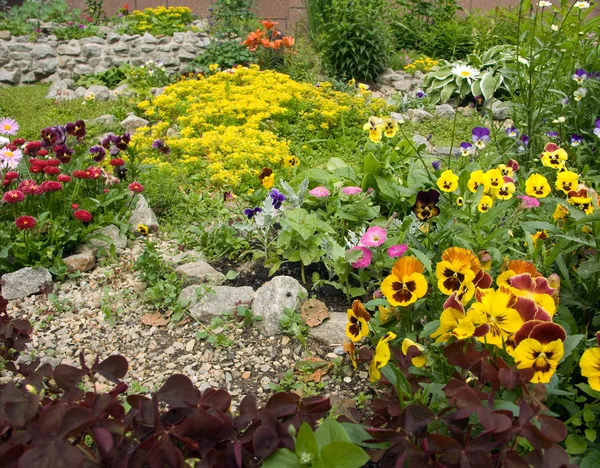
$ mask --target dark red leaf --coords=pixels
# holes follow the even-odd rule
[[[99,427],[94,427],[91,432],[95,442],[102,451],[107,452],[111,451],[114,445],[113,437],[110,432],[106,429]]]
[[[77,435],[83,430],[88,428],[94,423],[95,419],[91,411],[85,408],[79,407],[70,407],[64,414],[60,428],[57,436],[61,438],[65,438],[70,436]]]
[[[272,411],[280,418],[295,414],[298,408],[300,397],[297,395],[290,393],[279,392],[272,396],[268,401],[265,407],[265,409]]]
[[[250,395],[246,395],[242,400],[240,404],[239,411],[239,415],[234,420],[234,428],[239,429],[244,428],[246,425],[257,417],[257,413],[256,400],[254,396]]]
[[[481,362],[483,356],[475,347],[471,342],[467,346],[462,342],[456,342],[449,345],[444,348],[444,355],[448,360],[449,364],[460,367],[464,369],[470,369]]]
[[[78,385],[81,380],[86,373],[84,370],[72,366],[60,364],[55,367],[53,374],[53,378],[59,387],[65,390],[70,390]]]
[[[198,404],[206,409],[211,408],[215,409],[222,412],[227,412],[230,407],[231,403],[231,396],[225,391],[221,390],[207,389],[202,396]]]
[[[252,444],[254,453],[257,456],[264,459],[271,455],[275,451],[279,444],[279,438],[272,430],[265,426],[260,426],[254,433]]]
[[[39,445],[25,452],[19,460],[18,468],[25,468],[42,467],[45,468],[78,468],[83,466],[84,459],[82,452],[78,449],[68,444],[57,441],[53,443],[43,445]]]
[[[505,389],[509,390],[513,390],[518,385],[521,380],[519,372],[508,369],[500,369],[498,373],[498,378],[499,376],[500,383]]]
[[[316,396],[302,399],[300,403],[300,410],[305,413],[310,413],[323,414],[332,409],[331,404],[329,398]]]
[[[547,448],[544,452],[543,460],[543,464],[544,468],[561,468],[569,464],[569,456],[563,448],[556,444],[552,444],[551,447]]]
[[[408,434],[415,434],[419,432],[424,428],[432,421],[434,420],[435,416],[433,412],[424,406],[414,404],[406,407],[402,413],[401,418],[400,416],[401,425]]]
[[[553,417],[542,415],[538,416],[538,420],[540,423],[540,428],[543,434],[550,440],[555,443],[560,443],[567,437],[568,433],[567,429],[564,423],[557,419]]]
[[[118,355],[112,355],[98,364],[92,367],[92,370],[98,373],[107,379],[115,383],[119,383],[121,378],[125,376],[128,370],[128,362],[125,357]]]
[[[242,454],[242,446],[239,442],[235,442],[227,446],[227,452],[228,466],[232,468],[242,468],[243,459]]]
[[[504,459],[504,468],[530,468],[530,464],[523,460],[523,459],[520,455],[513,451],[507,453]]]
[[[184,458],[180,451],[173,446],[168,435],[167,435],[160,438],[152,447],[149,453],[148,461],[151,468],[177,468],[186,466]]]
[[[182,407],[194,404],[198,401],[198,392],[189,378],[181,374],[175,374],[170,376],[157,393],[156,395],[159,401],[163,402],[172,407]]]

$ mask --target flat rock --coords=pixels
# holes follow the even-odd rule
[[[139,194],[136,198],[137,198],[136,206],[133,210],[129,219],[129,223],[133,232],[138,232],[137,229],[138,223],[147,226],[152,232],[158,231],[159,224],[155,214],[149,205],[146,199],[143,195]]]
[[[307,290],[295,279],[288,276],[276,276],[270,281],[261,286],[256,292],[252,310],[255,315],[262,316],[263,320],[259,324],[270,337],[280,332],[280,320],[286,308],[294,310],[298,309],[302,300],[300,296],[307,297]]]
[[[119,228],[114,225],[110,225],[103,228],[95,230],[90,234],[90,238],[87,243],[95,251],[104,250],[109,253],[110,251],[111,244],[114,245],[115,249],[120,250],[125,249],[127,245],[127,237],[123,234],[121,234]],[[93,237],[100,234],[110,238],[111,243],[103,239],[94,239]]]
[[[509,118],[511,110],[511,103],[499,101],[500,100],[493,100],[491,107],[493,119],[501,121]]]
[[[140,117],[136,116],[132,114],[127,116],[124,120],[120,122],[121,127],[123,127],[126,131],[130,132],[134,132],[138,128],[146,126],[149,124],[149,121]]]
[[[101,101],[108,100],[109,96],[109,88],[105,86],[101,85],[93,85],[88,88],[88,89],[85,95],[86,96],[92,93],[94,94],[95,98],[96,99]]]
[[[330,312],[330,318],[326,320],[318,326],[309,329],[309,336],[314,339],[318,340],[329,346],[337,346],[342,345],[346,337],[345,332],[347,320],[347,314],[339,312]]]
[[[416,123],[419,123],[426,120],[430,120],[433,119],[433,115],[432,115],[428,112],[422,109],[408,109],[407,114],[410,120]]]
[[[447,104],[442,104],[437,106],[436,105],[435,115],[440,117],[443,118],[453,118],[455,114],[455,110],[454,109],[451,105]]]
[[[78,271],[85,272],[93,269],[95,265],[96,261],[93,251],[89,250],[76,254],[63,258],[63,262],[64,262],[69,272]]]
[[[216,270],[206,262],[202,261],[198,261],[189,263],[178,266],[175,270],[177,274],[185,278],[185,286],[202,284],[203,283],[219,284],[223,282],[225,278],[225,276]]]
[[[45,268],[34,268],[26,267],[11,273],[2,275],[2,295],[6,300],[21,299],[40,292],[42,285],[52,282],[52,277],[49,271]]]
[[[191,285],[182,290],[178,299],[181,304],[190,306],[189,313],[196,319],[202,321],[210,321],[212,317],[219,316],[225,313],[234,312],[239,304],[244,304],[250,305],[252,303],[255,293],[251,287],[247,286],[241,287],[219,286],[215,286],[198,297],[197,290],[202,291],[200,287],[196,285]]]
[[[175,255],[166,255],[164,260],[168,261],[174,265],[177,266],[187,263],[198,261],[204,259],[203,255],[199,252],[193,250],[187,251],[179,253]]]
[[[89,122],[91,123],[89,124],[95,125],[108,126],[112,126],[117,124],[117,119],[114,115],[108,114],[97,117]]]

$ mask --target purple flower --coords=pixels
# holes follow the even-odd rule
[[[571,146],[575,147],[580,145],[583,141],[583,137],[577,134],[573,134],[570,138],[570,142]]]
[[[61,145],[65,143],[66,137],[63,128],[60,126],[55,126],[53,127],[46,127],[40,131],[40,136],[44,147],[49,148],[53,147],[57,145]]]
[[[587,78],[588,76],[587,72],[583,69],[577,69],[573,75],[572,74],[572,79],[576,81],[578,84],[582,84]]]
[[[528,147],[530,138],[526,134],[522,134],[518,141],[519,145],[519,151],[521,151]]]
[[[283,194],[278,191],[277,189],[273,188],[270,193],[269,195],[272,200],[272,204],[275,209],[280,209],[282,205],[286,198]]]
[[[78,27],[79,29],[83,29],[86,27],[82,24],[79,24]]]
[[[400,244],[396,245],[391,246],[387,249],[387,253],[390,258],[395,258],[400,257],[405,253],[407,252],[408,248],[409,247],[405,244]]]
[[[435,160],[437,161],[433,161],[431,164],[434,170],[438,171],[441,167],[441,163],[443,163],[439,160]]]
[[[247,216],[249,220],[250,219],[253,218],[256,214],[262,212],[262,210],[260,207],[257,207],[253,208],[247,208],[243,210],[243,214]]]
[[[599,119],[597,121],[596,119],[595,129],[594,127],[593,133],[600,138],[600,119]]]
[[[112,134],[108,134],[105,138],[101,140],[101,146],[105,148],[106,149],[110,149],[111,145],[115,142],[118,137],[117,136]]]
[[[157,149],[160,153],[165,154],[170,154],[171,150],[170,147],[165,144],[162,140],[158,139],[152,143],[152,148]]]
[[[93,160],[97,162],[101,162],[105,158],[106,154],[106,149],[101,146],[92,146],[89,150],[89,151],[93,156],[92,155]]]
[[[72,156],[74,152],[74,150],[68,147],[64,144],[54,146],[53,150],[57,159],[62,163],[66,164],[66,163],[70,162]]]
[[[485,149],[486,143],[490,141],[490,130],[485,127],[476,127],[472,129],[472,140],[476,147],[480,149]]]
[[[372,259],[372,252],[368,248],[360,246],[356,246],[349,249],[350,251],[355,250],[359,250],[363,253],[360,258],[351,264],[352,267],[360,269],[368,267],[371,263]]]
[[[463,156],[468,157],[466,156],[470,156],[474,153],[474,149],[472,144],[468,142],[462,142],[459,146],[461,150]]]
[[[422,98],[426,97],[426,93],[423,90],[419,89],[416,93],[416,97],[419,99],[424,99]]]
[[[558,132],[554,131],[548,131],[547,134],[547,136],[551,138],[555,138],[558,137]]]
[[[506,129],[506,133],[508,137],[515,138],[517,138],[519,134],[519,131],[514,126]]]
[[[560,102],[563,106],[567,106],[569,103],[570,102],[568,97],[563,98],[565,99],[560,100]]]

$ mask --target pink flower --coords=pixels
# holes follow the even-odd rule
[[[0,119],[0,134],[7,135],[15,135],[19,129],[19,125],[14,119],[8,118]]]
[[[362,188],[354,186],[350,186],[348,187],[344,187],[342,190],[343,193],[347,195],[353,195],[358,194],[362,192]]]
[[[313,196],[318,198],[322,198],[326,197],[330,195],[330,192],[325,187],[319,186],[309,191],[309,194]]]
[[[400,257],[405,253],[406,253],[408,249],[407,245],[403,244],[398,244],[392,246],[387,249],[387,253],[390,258],[393,258]]]
[[[520,206],[524,208],[535,208],[540,206],[540,202],[535,198],[527,196],[518,196],[517,198],[521,199],[522,201]]]
[[[369,228],[361,238],[361,244],[368,247],[376,247],[381,245],[385,242],[387,237],[385,229],[384,229],[379,226],[374,226]]]
[[[372,259],[372,252],[368,248],[360,246],[356,246],[351,248],[350,250],[359,250],[363,253],[360,258],[350,265],[354,268],[364,268],[368,267],[371,263]]]

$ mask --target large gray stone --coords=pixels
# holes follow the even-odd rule
[[[252,309],[255,314],[264,317],[260,324],[268,335],[274,335],[280,332],[280,319],[283,315],[286,308],[297,310],[302,300],[300,296],[307,297],[307,290],[294,278],[287,276],[276,276],[270,281],[261,286],[256,292]]]
[[[345,332],[347,321],[347,314],[338,312],[330,312],[330,317],[316,327],[309,329],[309,336],[329,346],[338,346],[343,344],[346,338]]]
[[[133,210],[129,219],[130,228],[133,232],[137,232],[137,226],[140,224],[147,226],[152,231],[157,231],[159,227],[159,224],[154,212],[143,195],[138,194],[135,208]]]
[[[108,33],[106,41],[108,44],[112,44],[120,41],[120,36],[114,32],[113,33],[112,31]]]
[[[509,118],[511,110],[511,103],[499,101],[500,100],[493,100],[491,107],[493,119],[501,121]]]
[[[216,284],[220,284],[225,280],[225,276],[219,272],[206,262],[202,261],[197,261],[185,264],[178,266],[175,270],[177,274],[183,277],[185,281],[184,286],[203,284],[203,283]]]
[[[127,237],[123,234],[121,234],[119,228],[114,225],[110,225],[94,231],[90,234],[90,237],[87,243],[95,252],[102,250],[106,252],[110,252],[111,245],[114,245],[115,249],[121,250],[126,248],[127,244]],[[110,242],[104,239],[92,238],[98,235],[102,235],[109,238]]]
[[[179,297],[179,302],[183,305],[189,306],[189,313],[196,319],[202,321],[210,321],[212,317],[219,316],[225,313],[234,312],[239,304],[251,305],[254,297],[254,290],[248,286],[243,287],[215,286],[210,288],[210,290],[203,290],[199,285],[193,285],[186,288],[182,291]],[[197,297],[197,290],[202,293],[200,297]]]
[[[432,115],[428,112],[422,109],[408,109],[407,114],[410,120],[416,123],[419,123],[426,120],[430,120],[433,119],[433,115]]]
[[[56,56],[56,50],[49,45],[41,43],[43,44],[35,44],[31,52],[31,56],[35,59],[42,59],[46,57],[52,56]]]
[[[436,115],[442,118],[453,118],[455,114],[455,110],[454,109],[451,105],[447,104],[442,104],[437,106],[436,105],[435,115]]]
[[[13,70],[9,70],[5,68],[0,68],[0,83],[5,83],[14,85],[19,83],[21,75],[21,71],[17,68]]]
[[[96,100],[105,101],[103,100],[108,100],[109,96],[109,91],[110,91],[108,87],[101,85],[93,85],[88,88],[88,89],[87,93],[85,95],[92,93],[94,94]]]
[[[134,132],[138,128],[146,126],[149,124],[149,121],[140,117],[134,116],[136,115],[131,114],[122,121],[121,120],[120,124],[126,131],[130,132]]]
[[[89,122],[91,125],[112,126],[117,124],[117,119],[114,115],[108,114],[97,117]]]
[[[63,258],[63,262],[64,262],[69,272],[77,271],[84,272],[91,270],[94,268],[96,261],[94,253],[90,248],[80,253],[76,254]]]
[[[156,44],[158,41],[155,37],[147,32],[142,36],[141,41],[142,43],[149,44]]]
[[[11,273],[4,274],[2,277],[2,296],[7,300],[20,299],[40,292],[42,285],[52,282],[52,277],[49,271],[45,268],[34,268],[26,267]]]
[[[6,30],[2,30],[4,31],[0,31],[0,40],[4,40],[7,41],[11,39],[11,35],[10,31]]]
[[[60,44],[57,48],[57,53],[61,55],[78,56],[81,54],[81,47],[79,42],[74,40],[70,40],[68,44]]]
[[[82,46],[82,55],[85,57],[99,57],[103,54],[104,47],[105,46],[93,43],[89,43],[91,44],[86,44]]]

